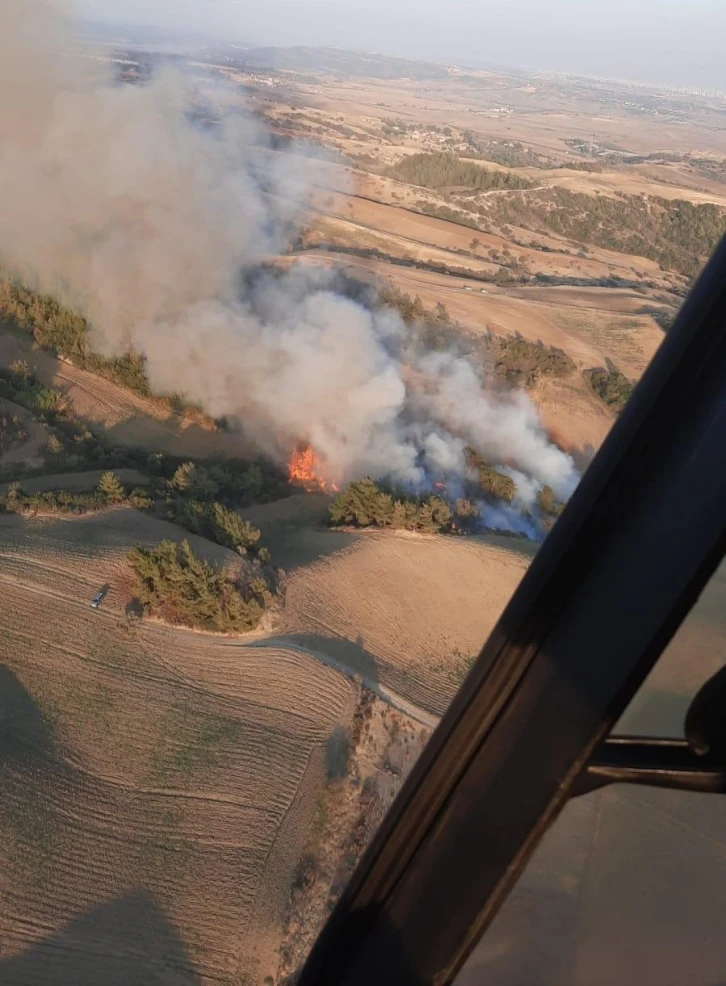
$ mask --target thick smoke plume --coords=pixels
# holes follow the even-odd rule
[[[107,355],[135,349],[145,356],[151,385],[160,392],[181,392],[213,415],[236,419],[269,455],[286,455],[297,440],[309,440],[339,481],[370,473],[423,489],[437,478],[466,475],[464,447],[471,443],[494,465],[506,468],[517,484],[519,507],[528,505],[544,483],[560,498],[568,496],[578,478],[572,460],[549,442],[528,399],[489,396],[473,367],[461,358],[440,353],[411,356],[405,328],[396,312],[363,306],[337,292],[333,275],[296,269],[277,277],[244,277],[283,247],[304,212],[305,195],[316,164],[303,156],[268,151],[258,122],[236,114],[209,133],[188,123],[188,95],[182,77],[166,70],[145,86],[117,86],[102,62],[78,55],[71,23],[55,0],[1,0],[0,11],[0,257],[10,269],[82,311],[91,320],[94,347]],[[493,526],[518,526],[505,507],[490,514]]]

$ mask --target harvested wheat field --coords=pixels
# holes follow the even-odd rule
[[[122,558],[129,547],[182,532],[130,510],[115,510],[87,520],[27,522],[15,517],[0,520],[0,742],[3,754],[0,775],[0,981],[8,986],[171,984],[234,984],[258,982],[275,971],[288,888],[326,779],[325,750],[332,733],[349,723],[356,700],[344,675],[295,650],[243,646],[242,641],[187,632],[125,618]],[[91,593],[105,581],[112,589],[99,611],[89,609]],[[209,544],[206,554],[223,561],[229,552]],[[197,552],[205,544],[192,537]]]
[[[521,579],[537,546],[516,538],[494,536],[462,538],[390,533],[364,533],[354,543],[290,574],[284,615],[286,636],[282,638],[350,668],[372,687],[400,696],[429,713],[441,714]],[[328,534],[318,534],[322,550]]]

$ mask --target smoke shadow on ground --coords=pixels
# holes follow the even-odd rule
[[[53,735],[53,724],[48,714],[8,666],[0,664],[0,817],[25,845],[46,844],[48,834],[46,827],[50,817],[45,795],[54,784],[61,784],[69,793],[73,790],[74,772],[64,760]]]
[[[240,516],[260,529],[264,543],[271,552],[274,563],[288,572],[308,565],[355,544],[361,535],[353,532],[333,530],[327,526],[328,510],[331,500],[329,496],[317,493],[294,492],[288,497],[265,504],[258,504],[238,510]]]
[[[200,986],[201,981],[190,960],[183,942],[150,893],[143,888],[86,911],[57,933],[48,936],[17,955],[0,961],[0,981],[6,986],[27,986],[31,983],[41,983],[45,986],[172,986]]]
[[[166,416],[158,417],[141,413],[126,418],[112,425],[105,425],[103,421],[75,412],[78,419],[113,446],[137,448],[149,453],[160,451],[169,455],[199,459],[209,458],[218,455],[242,459],[253,459],[260,455],[260,448],[241,433],[223,430],[214,430],[195,423],[172,411]]]

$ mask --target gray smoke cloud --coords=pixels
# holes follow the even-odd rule
[[[493,464],[508,469],[518,488],[512,508],[488,508],[494,526],[525,530],[517,518],[545,483],[564,499],[579,479],[571,458],[551,444],[531,403],[521,394],[506,398],[489,391],[470,362],[451,354],[411,354],[406,328],[394,311],[364,306],[337,292],[334,274],[295,268],[277,277],[260,278],[246,289],[243,274],[281,250],[304,215],[306,192],[320,165],[306,156],[265,150],[265,133],[252,117],[234,114],[210,134],[188,123],[188,91],[180,74],[165,70],[145,86],[117,86],[103,63],[79,56],[71,22],[60,0],[1,0],[0,9],[0,235],[0,256],[7,266],[81,310],[91,321],[94,347],[106,354],[124,353],[131,346],[144,355],[152,387],[163,392],[182,392],[215,416],[235,418],[268,454],[279,456],[298,440],[309,441],[339,480],[382,474],[422,490],[438,475],[465,477],[465,445],[472,444]]]

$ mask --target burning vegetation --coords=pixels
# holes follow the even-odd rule
[[[288,464],[288,475],[290,484],[299,486],[308,492],[338,493],[339,488],[329,476],[329,472],[323,459],[313,449],[309,443],[299,444],[293,452]]]
[[[436,482],[433,488],[440,492],[429,495],[418,495],[396,488],[385,482],[377,483],[369,477],[351,483],[335,497],[329,508],[330,526],[375,527],[433,533],[471,534],[494,530],[516,533],[538,541],[546,535],[563,508],[549,486],[543,486],[530,509],[512,505],[508,498],[510,478],[487,466],[481,457],[477,456],[479,473],[460,486],[460,495],[451,499],[444,483]]]

